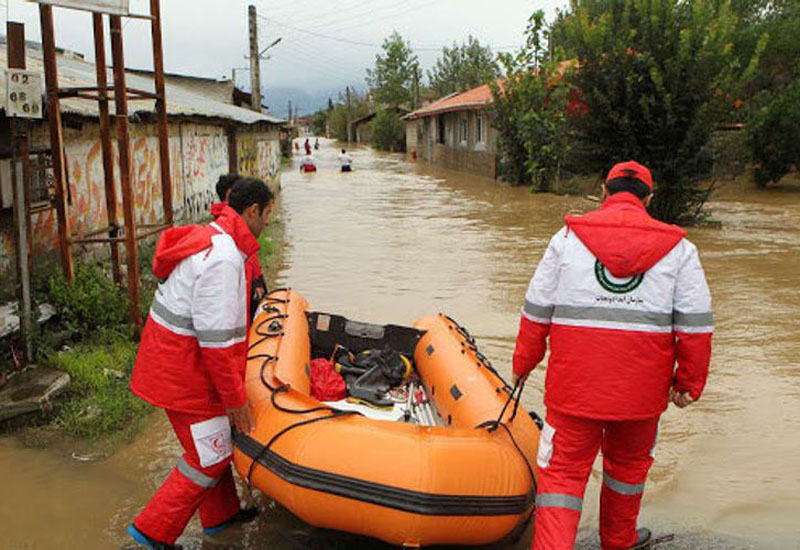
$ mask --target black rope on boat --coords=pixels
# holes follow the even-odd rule
[[[248,470],[247,481],[248,492],[251,492],[252,484],[252,476],[255,466],[258,462],[270,449],[273,444],[281,437],[287,433],[299,427],[331,419],[359,414],[354,411],[340,411],[332,409],[327,409],[332,413],[331,415],[303,420],[290,425],[284,428],[278,432],[271,438],[267,444],[262,447],[252,461]]]
[[[477,359],[479,366],[482,366],[494,374],[507,390],[512,387],[493,366],[491,362],[487,356],[478,350],[477,344],[475,338],[470,334],[466,328],[462,326],[450,316],[440,313],[440,316],[449,321],[456,332],[460,334],[464,339],[463,346],[471,351]]]
[[[269,364],[278,362],[278,356],[265,353],[248,356],[248,360],[263,358],[259,373],[261,382],[271,393],[270,402],[275,409],[288,414],[295,414],[299,415],[317,412],[329,412],[329,415],[299,421],[284,428],[273,436],[254,458],[248,470],[247,481],[248,492],[252,495],[252,485],[251,480],[256,464],[279,438],[290,431],[299,427],[327,420],[348,416],[361,415],[355,411],[340,411],[327,406],[316,407],[308,409],[291,409],[278,404],[277,399],[278,394],[287,393],[292,389],[290,384],[283,384],[279,386],[272,386],[266,379],[266,368]],[[248,351],[269,339],[283,336],[285,332],[282,325],[279,330],[264,332],[260,331],[265,324],[288,318],[288,313],[280,313],[280,310],[271,304],[263,309],[276,314],[261,320],[256,326],[255,331],[261,338],[249,346]],[[288,304],[289,300],[272,297],[271,293],[286,291],[290,289],[275,289],[263,300],[270,304],[277,303]]]

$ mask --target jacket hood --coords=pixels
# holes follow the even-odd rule
[[[568,230],[572,230],[581,241],[614,277],[625,278],[644,273],[674,248],[684,237],[686,233],[682,228],[655,220],[647,212],[645,207],[639,199],[631,193],[621,192],[610,196],[598,210],[579,216],[569,216],[565,218]]]
[[[247,258],[258,252],[260,246],[257,240],[250,230],[243,218],[232,208],[226,203],[214,203],[211,207],[211,213],[214,218],[214,222],[232,237],[237,247]]]
[[[180,262],[186,258],[211,246],[211,235],[207,227],[198,225],[190,225],[169,228],[162,232],[158,240],[153,260],[153,272],[159,280],[165,280]]]

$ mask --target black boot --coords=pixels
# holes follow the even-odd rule
[[[635,544],[629,550],[641,550],[649,548],[652,536],[651,531],[647,528],[638,528],[636,532],[637,532],[637,540]]]
[[[240,524],[247,523],[255,519],[258,514],[258,510],[256,507],[242,508],[237,514],[230,519],[216,526],[204,528],[204,534],[211,535],[218,534],[234,524]]]

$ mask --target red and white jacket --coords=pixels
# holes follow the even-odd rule
[[[258,252],[259,244],[240,215],[228,206],[215,206],[216,220],[207,226],[187,226],[168,229],[159,238],[153,262],[154,273],[161,281],[155,294],[139,348],[130,386],[134,393],[155,406],[182,412],[213,415],[224,414],[226,409],[241,407],[247,402],[243,381],[247,354],[248,303],[252,281],[247,278],[253,270],[246,270],[245,262]]]
[[[670,386],[698,400],[705,385],[710,360],[713,325],[710,294],[695,246],[684,238],[684,230],[652,219],[636,196],[623,192],[609,197],[597,211],[581,216],[567,216],[566,225],[552,238],[527,290],[513,362],[514,372],[519,376],[526,375],[544,357],[549,334],[550,352],[545,387],[546,407],[573,416],[611,420],[642,419],[660,415],[667,407]]]

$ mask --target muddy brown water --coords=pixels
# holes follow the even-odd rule
[[[725,190],[712,204],[713,215],[723,226],[690,230],[688,237],[698,245],[712,290],[716,324],[713,361],[707,390],[699,403],[683,411],[671,409],[664,415],[656,462],[650,477],[640,520],[662,533],[678,532],[677,540],[659,548],[800,549],[800,225],[800,187],[761,192],[746,187]],[[288,244],[274,284],[289,284],[304,294],[315,309],[340,313],[358,320],[407,324],[428,313],[445,311],[468,328],[500,371],[508,374],[520,307],[529,278],[552,233],[560,227],[565,213],[592,209],[597,205],[582,198],[529,194],[526,190],[406,162],[402,157],[355,150],[353,174],[338,173],[334,145],[324,140],[316,175],[286,170],[280,207]],[[68,448],[30,449],[13,436],[0,438],[0,546],[3,550],[98,549],[118,548],[128,543],[124,528],[176,462],[179,450],[162,415],[156,412],[144,433],[105,461],[74,461]],[[268,549],[323,548],[385,548],[380,543],[313,529],[278,506],[270,503],[259,519],[227,540],[203,540],[195,519],[182,540],[193,548]],[[597,464],[591,477],[582,521],[579,548],[594,548],[600,470]],[[544,369],[540,367],[532,376],[524,399],[527,406],[541,412]],[[525,540],[497,548],[525,548]]]

